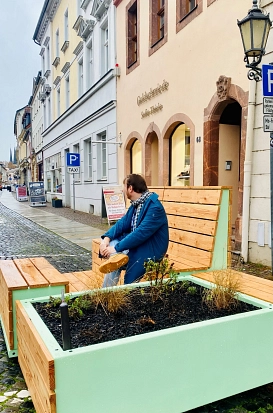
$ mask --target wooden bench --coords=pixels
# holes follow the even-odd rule
[[[230,263],[231,256],[230,251],[230,240],[231,192],[230,188],[226,187],[149,187],[150,191],[157,193],[165,209],[168,218],[170,242],[167,253],[169,257],[170,262],[174,262],[174,268],[185,275],[201,272],[227,268]],[[102,261],[98,256],[100,239],[94,239],[92,242],[92,269],[98,278],[102,280],[103,276],[98,269]]]
[[[17,337],[16,324],[15,301],[28,298],[33,298],[47,296],[56,294],[60,294],[63,289],[69,293],[69,280],[57,270],[43,257],[38,258],[31,258],[8,260],[0,260],[0,318],[7,347],[8,357],[13,357],[17,356]]]

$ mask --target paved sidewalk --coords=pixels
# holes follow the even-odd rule
[[[77,211],[73,212],[70,208],[52,208],[50,204],[45,207],[31,207],[28,202],[20,202],[16,200],[15,193],[9,192],[3,189],[0,193],[0,201],[3,205],[28,219],[66,239],[91,252],[91,247],[92,239],[100,237],[108,227],[106,224],[100,224],[100,217],[94,217],[93,219],[99,228],[91,226],[92,217],[88,214]],[[69,215],[69,219],[65,217]]]

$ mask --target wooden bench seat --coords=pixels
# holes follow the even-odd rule
[[[231,192],[230,188],[224,187],[149,187],[150,191],[157,193],[165,209],[167,215],[169,228],[169,237],[170,241],[167,253],[169,257],[170,262],[174,262],[174,268],[178,271],[188,274],[204,271],[227,268],[230,263],[230,227],[231,205]],[[98,268],[102,261],[98,256],[100,240],[94,239],[92,242],[92,269],[99,277],[103,277]]]
[[[19,299],[33,298],[52,295],[56,294],[60,294],[63,289],[67,292],[69,291],[69,280],[57,270],[42,256],[37,258],[31,258],[8,260],[0,260],[0,317],[9,357],[13,357],[17,356],[17,339],[16,324],[15,301]]]

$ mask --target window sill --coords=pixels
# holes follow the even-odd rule
[[[93,182],[92,179],[86,179],[85,178],[84,183],[92,183]]]
[[[179,21],[180,24],[182,22],[189,17],[198,7],[198,4],[188,13],[180,20]]]

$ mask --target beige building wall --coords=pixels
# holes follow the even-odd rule
[[[238,85],[244,91],[248,91],[248,81],[243,60],[243,50],[236,20],[245,16],[251,5],[248,0],[239,0],[231,7],[230,0],[218,0],[213,2],[205,0],[199,2],[198,8],[202,7],[203,11],[180,31],[176,34],[176,0],[165,2],[167,9],[167,42],[149,57],[149,0],[139,0],[139,65],[126,76],[126,7],[130,1],[122,0],[117,7],[117,60],[121,69],[121,75],[117,82],[117,91],[118,111],[117,116],[118,130],[121,134],[124,144],[119,152],[119,180],[122,181],[126,168],[124,150],[127,141],[138,133],[142,141],[143,146],[149,132],[156,131],[159,140],[158,179],[158,184],[166,184],[163,180],[163,171],[165,166],[163,162],[163,134],[174,121],[180,119],[190,127],[191,141],[191,156],[194,163],[194,173],[192,168],[191,184],[198,185],[203,185],[204,109],[208,106],[216,91],[216,83],[221,74],[231,78],[231,84]],[[149,101],[138,106],[137,99],[150,90],[162,85],[164,81],[169,83],[168,89]],[[152,107],[158,105],[162,108],[158,112],[146,117],[141,117],[144,112]],[[143,152],[142,171],[145,175],[145,150]],[[196,137],[201,137],[201,142],[196,142]]]
[[[75,0],[62,0],[59,5],[53,20],[52,23],[52,29],[51,33],[52,39],[52,47],[51,54],[53,63],[56,58],[57,57],[61,58],[59,64],[55,66],[52,65],[53,74],[52,78],[54,82],[59,75],[60,79],[59,82],[53,91],[53,120],[57,120],[57,89],[60,88],[60,114],[66,111],[67,107],[66,98],[66,79],[69,75],[69,107],[78,99],[78,64],[76,56],[73,52],[80,41],[81,40],[73,29],[73,26],[78,16],[77,13],[77,8],[75,5]],[[68,40],[69,44],[64,52],[60,49],[64,46],[65,38],[65,14],[68,13]],[[57,49],[56,47],[57,39],[56,32],[59,31],[59,56],[57,56]],[[64,74],[62,70],[67,63],[69,63],[69,67]]]

